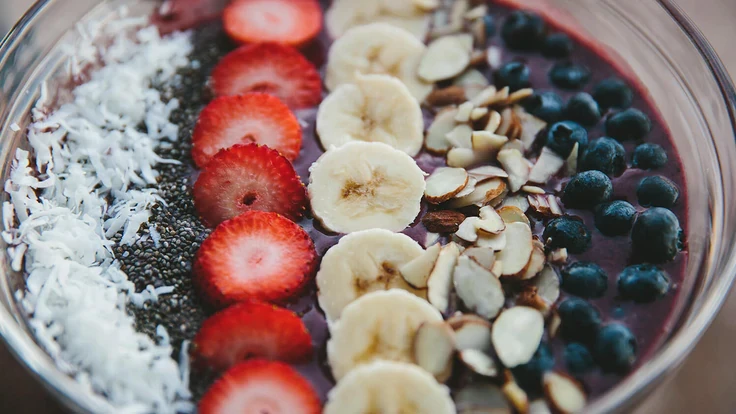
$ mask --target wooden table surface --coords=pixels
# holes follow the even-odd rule
[[[677,375],[653,393],[645,403],[637,410],[636,414],[683,413],[736,413],[736,322],[736,293],[732,292],[730,298],[722,311]],[[13,413],[59,414],[66,412],[29,375],[21,365],[17,363],[0,341],[0,413]],[[732,22],[736,21],[736,0],[678,0],[682,6],[715,47],[733,75],[736,75],[736,49],[732,46],[736,31]],[[4,33],[31,0],[0,0],[0,36]],[[647,1],[643,0],[621,0],[626,1]]]

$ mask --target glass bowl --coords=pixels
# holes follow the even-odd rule
[[[700,32],[671,0],[644,2],[608,0],[512,0],[533,8],[552,6],[555,20],[576,30],[592,42],[608,50],[620,66],[642,82],[670,130],[684,166],[687,185],[689,231],[688,235],[689,257],[686,281],[681,287],[684,299],[678,307],[679,316],[669,328],[665,342],[650,355],[648,361],[603,396],[591,402],[586,412],[624,411],[636,405],[659,383],[676,369],[694,346],[721,306],[736,274],[736,162],[735,106],[736,92],[720,61]],[[58,45],[79,35],[72,30],[77,22],[104,18],[125,4],[134,16],[150,12],[157,2],[140,0],[40,0],[22,18],[0,45],[0,153],[2,181],[6,181],[14,149],[25,147],[23,131],[29,122],[30,109],[39,96],[42,82],[59,75],[65,57]],[[61,371],[34,338],[27,324],[28,318],[15,299],[15,292],[23,287],[23,275],[12,270],[6,254],[0,256],[0,334],[16,357],[69,408],[78,412],[114,412],[104,398],[94,394]],[[20,126],[20,131],[13,131],[12,124]]]

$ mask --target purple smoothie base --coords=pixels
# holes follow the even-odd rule
[[[617,298],[616,276],[631,263],[631,243],[628,236],[606,237],[596,230],[591,211],[566,210],[567,214],[581,217],[592,233],[592,246],[585,254],[571,255],[568,263],[579,261],[592,261],[600,265],[609,275],[609,286],[605,297],[591,301],[600,311],[605,323],[617,321],[629,327],[638,340],[639,352],[637,366],[644,362],[669,336],[679,315],[680,292],[686,269],[687,251],[681,252],[674,261],[660,266],[670,275],[673,289],[664,297],[650,304],[637,304]],[[614,199],[628,201],[640,211],[646,209],[637,204],[636,187],[644,176],[663,175],[675,182],[680,190],[680,200],[672,210],[679,219],[683,229],[687,235],[687,196],[682,166],[660,115],[648,101],[646,93],[639,85],[630,83],[635,92],[632,106],[641,110],[652,119],[653,129],[643,141],[660,145],[666,149],[669,159],[665,167],[656,171],[629,169],[621,176],[613,179]],[[324,316],[317,306],[316,287],[312,281],[301,298],[287,307],[300,314],[312,336],[316,355],[310,363],[295,367],[314,385],[323,402],[334,383],[326,360],[325,347],[329,334]],[[572,91],[559,90],[550,83],[547,73],[556,61],[545,58],[537,53],[519,53],[504,49],[498,33],[488,44],[503,47],[503,61],[524,60],[531,69],[531,83],[534,90],[554,90],[565,100],[581,90]],[[592,71],[592,79],[582,91],[591,93],[594,86],[604,79],[614,76],[627,80],[631,79],[607,62],[615,58],[586,47],[578,41],[569,60],[588,66]],[[315,131],[316,108],[298,111],[297,115],[305,122],[302,150],[294,165],[304,183],[308,184],[309,168],[323,152]],[[320,257],[340,240],[341,235],[328,232],[311,218],[305,218],[299,223],[311,236]],[[580,378],[591,397],[599,396],[618,383],[623,377],[605,373],[597,369]],[[323,31],[319,38],[302,50],[324,72],[325,57],[331,41]],[[402,231],[423,245],[427,231],[420,219],[430,207],[423,203],[421,213],[412,226]],[[415,159],[424,172],[431,173],[436,167],[445,165],[445,158],[422,152]],[[558,338],[549,341],[554,353],[556,370],[566,372],[563,354],[564,342]],[[498,26],[513,9],[491,4],[488,12],[494,16]],[[568,178],[553,179],[546,187],[547,191],[559,194]],[[588,129],[590,140],[605,136],[602,120],[597,126]],[[541,235],[545,223],[532,217],[534,234]],[[628,163],[637,142],[624,142]],[[484,73],[492,80],[491,69],[485,68]],[[431,121],[432,112],[424,110]],[[582,37],[568,32],[573,39]],[[547,21],[551,29],[556,23]],[[560,301],[566,297],[563,291]]]

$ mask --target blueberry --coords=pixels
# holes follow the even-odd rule
[[[566,58],[571,54],[573,47],[572,41],[566,33],[552,33],[547,36],[542,46],[542,53],[545,57],[552,58]]]
[[[593,341],[597,333],[601,323],[601,318],[597,309],[587,301],[582,299],[572,297],[565,300],[559,304],[557,309],[561,320],[560,331],[562,335],[567,341],[589,343]]]
[[[658,144],[645,143],[638,146],[634,151],[632,165],[636,168],[647,170],[651,170],[660,168],[667,164],[668,158],[666,151]]]
[[[590,247],[591,239],[590,233],[584,223],[569,216],[564,216],[552,220],[548,223],[543,232],[543,239],[551,249],[565,248],[571,253],[576,254],[584,252]]]
[[[620,141],[633,140],[639,140],[645,137],[651,131],[652,124],[648,116],[638,109],[631,108],[615,114],[607,118],[605,126],[607,135],[608,135]]]
[[[569,100],[565,109],[565,119],[571,120],[583,125],[592,126],[598,123],[601,119],[601,115],[599,107],[597,103],[590,94],[582,92],[575,95]]]
[[[523,101],[523,105],[527,112],[549,123],[553,123],[558,121],[561,118],[563,110],[563,100],[555,92],[546,92],[536,93]]]
[[[627,235],[633,226],[636,216],[636,209],[627,201],[617,200],[612,202],[603,204],[596,208],[595,217],[595,226],[601,233],[607,236],[618,236]]]
[[[616,78],[609,78],[599,83],[595,88],[593,94],[594,99],[598,102],[599,106],[604,110],[611,108],[625,109],[631,106],[633,98],[633,93],[626,83],[620,79]]]
[[[641,303],[651,302],[665,295],[669,290],[670,284],[670,280],[666,273],[655,265],[647,264],[638,264],[627,267],[619,274],[617,283],[619,294],[625,299]]]
[[[500,67],[494,74],[495,85],[500,88],[508,86],[512,92],[527,87],[531,84],[529,80],[530,74],[529,66],[521,62],[509,62]]]
[[[586,129],[574,122],[570,121],[563,121],[555,124],[549,129],[546,146],[566,160],[574,148],[576,142],[579,146],[579,154],[583,152],[588,144],[588,138]]]
[[[485,30],[485,34],[487,39],[492,37],[495,36],[496,32],[496,27],[495,20],[493,16],[489,14],[487,14],[483,17],[483,21]]]
[[[671,211],[664,208],[655,207],[639,214],[633,226],[631,234],[633,255],[649,262],[656,263],[660,263],[671,261],[677,254],[681,245],[681,230],[678,219]]]
[[[596,264],[591,262],[576,262],[565,268],[562,272],[562,289],[568,293],[584,298],[599,298],[603,296],[607,289],[608,285],[608,276],[604,270]]]
[[[555,362],[553,354],[549,346],[545,343],[541,343],[537,350],[530,361],[511,369],[514,378],[521,387],[528,391],[537,392],[541,391],[542,385],[542,378],[545,373],[553,368]]]
[[[625,150],[623,146],[617,141],[611,138],[603,137],[590,143],[585,153],[579,162],[579,167],[580,171],[596,170],[600,171],[609,176],[619,176],[626,170]]]
[[[571,208],[587,209],[609,200],[613,192],[613,187],[610,179],[607,175],[599,171],[593,170],[579,173],[572,178],[565,187],[562,200],[566,207]]]
[[[637,352],[637,341],[629,329],[620,324],[614,323],[601,328],[597,335],[595,347],[595,354],[597,362],[605,371],[623,374],[629,371],[633,366],[636,360]]]
[[[581,88],[590,81],[591,75],[591,71],[585,66],[573,64],[569,62],[565,62],[563,63],[558,63],[553,66],[549,73],[550,80],[557,86],[564,89],[577,89]]]
[[[582,344],[573,342],[566,346],[564,352],[564,356],[567,368],[574,375],[578,375],[586,373],[590,371],[594,368],[595,364],[593,357],[588,349]]]
[[[525,11],[515,11],[508,16],[503,25],[501,31],[501,35],[507,46],[512,49],[525,50],[533,50],[539,48],[544,38],[545,32],[545,22],[539,14]]]
[[[679,191],[676,184],[665,177],[659,176],[652,176],[642,179],[637,188],[637,196],[640,205],[647,207],[653,206],[658,207],[670,208],[675,205],[679,197]]]

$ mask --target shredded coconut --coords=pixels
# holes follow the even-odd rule
[[[173,291],[173,287],[149,287],[139,293],[115,260],[110,237],[122,231],[121,243],[133,244],[139,237],[138,233],[150,216],[150,206],[161,201],[155,190],[143,188],[156,182],[156,164],[175,161],[161,159],[154,151],[161,140],[176,140],[179,128],[168,120],[178,103],[175,99],[165,102],[153,86],[167,82],[179,67],[186,66],[191,48],[190,35],[181,33],[162,38],[155,27],[141,27],[145,19],[121,17],[107,24],[96,22],[77,26],[80,41],[66,47],[69,74],[76,80],[88,69],[84,83],[74,88],[69,102],[52,111],[46,107],[49,100],[47,84],[43,83],[28,132],[28,140],[33,152],[17,150],[5,188],[11,200],[3,204],[3,238],[10,246],[7,251],[14,270],[20,270],[23,263],[27,274],[26,291],[15,293],[21,305],[31,315],[30,326],[41,344],[54,359],[60,369],[72,376],[85,388],[106,398],[117,412],[190,412],[194,410],[188,385],[189,365],[186,356],[187,343],[181,346],[180,365],[173,357],[168,334],[162,326],[157,329],[158,342],[135,330],[135,320],[125,309],[129,303],[139,306]],[[97,47],[99,38],[110,39],[108,48]],[[152,238],[161,238],[153,228],[148,228]],[[145,133],[137,128],[144,124]]]

